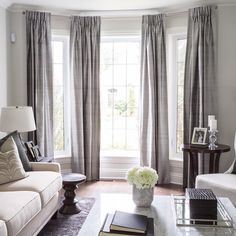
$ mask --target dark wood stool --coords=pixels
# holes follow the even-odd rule
[[[63,182],[63,187],[65,191],[64,195],[65,197],[65,199],[63,201],[63,205],[60,209],[59,212],[63,214],[76,214],[80,212],[80,209],[78,205],[77,204],[78,201],[77,200],[75,197],[76,195],[75,191],[77,187],[77,185],[82,183],[85,182],[86,178],[84,175],[75,173],[71,173],[63,175],[62,174]]]

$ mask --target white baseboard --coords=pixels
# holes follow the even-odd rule
[[[130,168],[136,165],[139,165],[139,161],[137,158],[133,157],[127,158],[129,157],[101,157],[100,170],[100,179],[103,180],[125,180],[126,174],[129,168]],[[175,160],[170,160],[170,181],[171,183],[181,185],[183,180],[182,174],[183,172],[183,164],[181,161]],[[61,172],[64,173],[70,173],[72,172],[71,165],[71,158],[67,157],[63,158],[60,158],[56,159],[56,162],[60,163],[61,167]]]
[[[174,184],[182,185],[183,179],[183,162],[178,160],[170,160],[170,182]]]
[[[101,179],[120,179],[124,180],[126,175],[127,170],[133,166],[139,164],[139,161],[135,158],[121,158],[109,157],[104,157],[102,158],[101,159],[101,164],[100,175]],[[182,183],[183,164],[182,161],[174,160],[170,160],[170,181],[171,183],[181,185]]]

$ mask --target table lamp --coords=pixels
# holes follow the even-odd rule
[[[28,132],[36,130],[36,128],[34,116],[33,112],[32,107],[28,106],[11,106],[7,107],[3,107],[1,110],[0,125],[0,131],[5,132],[11,132],[16,130],[19,132]]]

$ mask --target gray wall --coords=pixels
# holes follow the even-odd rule
[[[16,34],[16,42],[12,43],[8,39],[8,53],[9,57],[8,62],[8,105],[27,105],[27,94],[26,71],[26,44],[25,21],[25,16],[21,13],[12,13],[8,11],[7,13],[8,17],[7,16],[9,28],[8,32],[9,38],[12,31]]]
[[[220,163],[221,171],[226,170],[232,161],[234,157],[233,144],[234,138],[234,134],[236,130],[236,6],[220,6],[218,9],[219,18],[218,16],[218,86],[219,84],[218,91],[219,117],[218,116],[219,139],[221,143],[229,144],[232,148],[231,153],[223,154]]]
[[[6,106],[7,104],[7,51],[6,26],[6,11],[4,8],[0,7],[0,53],[1,51],[0,56],[0,107]],[[0,137],[3,135],[0,131]],[[1,113],[1,109],[0,111]]]

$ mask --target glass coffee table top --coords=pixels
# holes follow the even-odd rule
[[[95,201],[94,205],[89,214],[78,235],[81,236],[97,236],[107,213],[113,213],[117,210],[128,212],[132,212],[140,214],[146,215],[154,218],[154,228],[155,236],[221,236],[225,235],[232,236],[236,236],[236,229],[235,225],[236,219],[236,210],[228,198],[220,198],[221,203],[229,214],[232,220],[233,224],[233,228],[217,227],[197,227],[193,225],[185,227],[186,226],[177,226],[176,223],[174,207],[173,198],[172,196],[154,196],[154,200],[150,208],[140,208],[136,207],[132,200],[132,195],[128,194],[101,194],[99,198]]]

